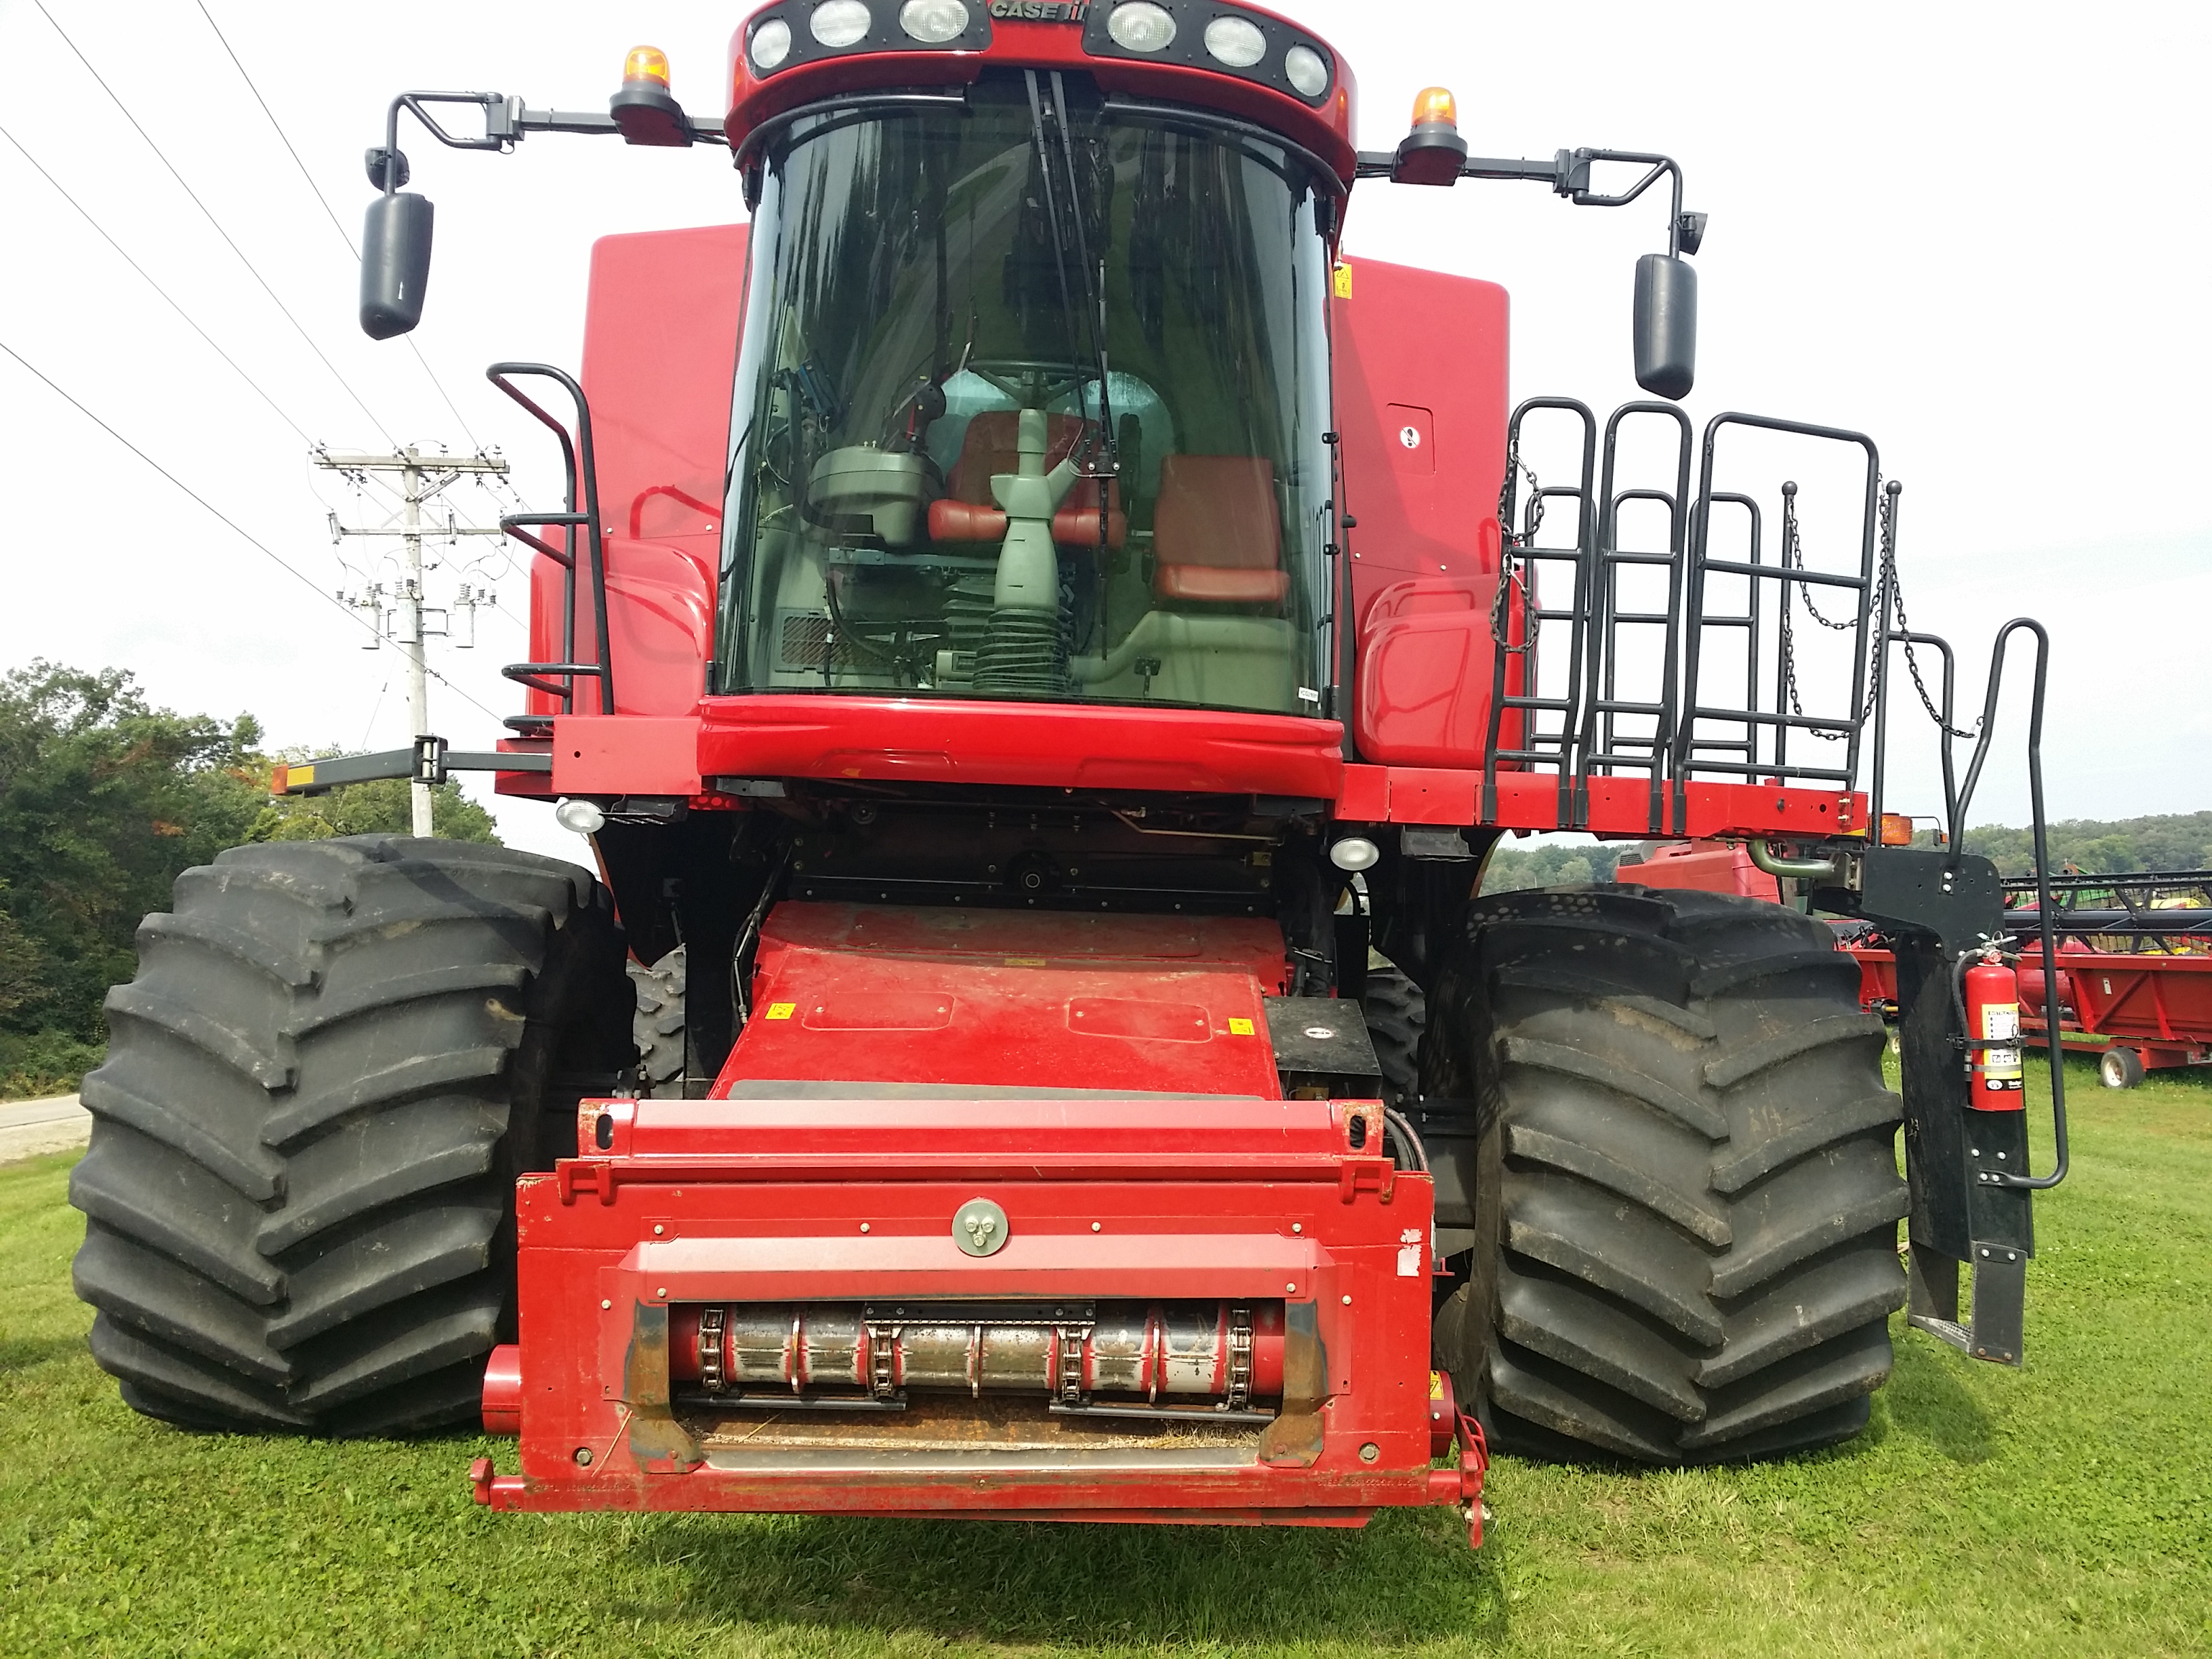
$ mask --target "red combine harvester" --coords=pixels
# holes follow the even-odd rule
[[[405,94],[372,155],[362,321],[381,338],[420,317],[432,217],[397,146],[402,110],[453,147],[499,150],[544,131],[731,150],[750,222],[599,243],[580,374],[507,363],[490,374],[558,436],[567,506],[507,521],[535,552],[526,704],[495,752],[413,750],[293,769],[281,789],[479,767],[592,840],[599,874],[519,853],[389,837],[241,848],[184,878],[112,1004],[113,1057],[84,1087],[97,1127],[74,1182],[95,1354],[145,1413],[227,1430],[401,1432],[476,1417],[520,1438],[520,1473],[474,1472],[478,1498],[499,1509],[693,1509],[1358,1525],[1383,1505],[1455,1504],[1479,1534],[1486,1449],[1669,1464],[1760,1457],[1850,1437],[1892,1364],[1887,1316],[1908,1297],[1894,1229],[1911,1212],[1915,1312],[1978,1355],[2018,1363],[2032,1191],[2014,1025],[1966,1027],[1952,989],[2002,925],[1992,866],[1875,836],[1893,617],[1896,488],[1861,434],[1737,414],[1690,426],[1697,216],[1668,157],[1577,149],[1540,162],[1472,158],[1437,91],[1394,154],[1356,152],[1351,70],[1298,24],[1234,0],[777,0],[737,32],[722,122],[688,116],[643,48],[605,114],[537,111],[500,94]],[[1578,204],[1621,206],[1667,186],[1666,246],[1636,270],[1637,402],[1603,422],[1571,399],[1507,404],[1505,295],[1492,284],[1340,256],[1356,181],[1447,187],[1462,178],[1534,180]],[[1624,884],[1478,897],[1484,858],[1507,830],[1740,840],[1763,872],[1901,940],[1904,1098],[1883,1087],[1881,1033],[1821,923],[1758,899]],[[1844,459],[1851,555],[1838,570],[1797,557],[1796,486],[1784,488],[1783,551],[1761,556],[1758,501],[1729,483],[1747,437]],[[1826,714],[1790,645],[1790,607],[1817,595],[1844,635]],[[1664,488],[1630,485],[1622,429],[1665,434]],[[1547,423],[1571,459],[1537,485],[1522,433]],[[1635,502],[1666,520],[1656,546],[1620,530]]]

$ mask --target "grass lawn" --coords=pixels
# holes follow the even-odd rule
[[[468,1437],[407,1445],[195,1437],[136,1418],[88,1358],[67,1268],[82,1229],[64,1198],[68,1157],[0,1169],[0,1256],[13,1287],[0,1310],[0,1395],[15,1449],[0,1469],[0,1653],[937,1656],[969,1653],[1678,1655],[1857,1654],[2126,1655],[2212,1650],[2212,1078],[2109,1092],[2075,1066],[2075,1176],[2040,1206],[2024,1372],[1974,1364],[1899,1326],[1898,1367],[1865,1437],[1843,1449],[1771,1466],[1640,1475],[1498,1462],[1490,1488],[1497,1520],[1479,1556],[1447,1511],[1388,1514],[1361,1533],[723,1517],[495,1516],[469,1503],[463,1471],[483,1451],[513,1467],[511,1446]]]

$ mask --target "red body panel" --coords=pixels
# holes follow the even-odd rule
[[[1779,902],[1781,895],[1777,879],[1757,868],[1741,845],[1694,842],[1672,844],[1656,848],[1650,858],[1642,862],[1622,861],[1616,869],[1616,880],[1656,888],[1732,893]]]
[[[1280,1094],[1261,996],[1279,990],[1285,969],[1282,936],[1273,921],[1054,914],[786,902],[772,913],[763,930],[751,998],[757,1016],[746,1023],[714,1091],[720,1097],[757,1080],[1051,1089],[1076,1088],[1276,1098]]]
[[[1501,550],[1496,507],[1504,472],[1508,394],[1508,298],[1498,285],[1374,261],[1340,263],[1332,313],[1334,386],[1347,507],[1358,522],[1347,536],[1359,633],[1357,734],[1362,757],[1387,763],[1432,768],[1481,768],[1486,740],[1495,648],[1492,613]],[[1517,724],[1500,735],[1501,747],[1518,746]],[[1508,690],[1521,690],[1518,659]]]
[[[1343,769],[1340,727],[1332,721],[1227,712],[839,695],[777,694],[705,699],[699,757],[703,775],[887,780],[1218,793],[1267,793],[1333,799]]]
[[[591,406],[598,478],[607,539],[610,628],[619,709],[627,714],[684,715],[696,709],[712,643],[732,378],[745,276],[749,227],[728,225],[602,238],[593,247],[581,377]],[[551,560],[537,555],[532,561],[532,659],[562,660],[563,571]],[[594,628],[589,580],[579,580],[576,629],[586,656]],[[532,691],[530,712],[552,713],[556,700]],[[650,784],[616,785],[619,793],[650,793]]]

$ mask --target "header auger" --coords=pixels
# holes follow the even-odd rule
[[[590,839],[599,868],[396,838],[240,849],[186,877],[113,1003],[115,1055],[84,1089],[99,1125],[76,1180],[96,1351],[139,1410],[196,1425],[371,1433],[476,1417],[520,1438],[520,1472],[475,1471],[489,1504],[1358,1525],[1382,1505],[1451,1504],[1479,1530],[1489,1450],[1665,1465],[1769,1455],[1844,1439],[1865,1425],[1908,1287],[1895,1226],[1911,1213],[1914,1311],[1974,1352],[2018,1361],[2031,1176],[2020,1091],[1967,1093],[2017,1038],[1978,981],[1970,1036],[1952,977],[2002,927],[1994,870],[1948,847],[1893,845],[1881,793],[1893,645],[1936,647],[1896,620],[1896,489],[1862,434],[1735,413],[1691,425],[1698,216],[1667,156],[1584,149],[1533,162],[1470,157],[1449,94],[1426,91],[1395,153],[1357,151],[1351,70],[1310,31],[1237,0],[777,0],[738,28],[719,122],[677,106],[659,52],[635,52],[605,115],[540,112],[499,94],[403,94],[374,151],[362,320],[383,337],[421,317],[432,216],[398,149],[402,110],[452,147],[499,150],[543,131],[730,149],[748,222],[599,242],[580,371],[501,363],[492,377],[558,437],[564,507],[508,522],[533,554],[530,661],[495,753],[413,749],[318,765],[280,788],[479,767]],[[1353,187],[1529,179],[1580,205],[1625,206],[1668,184],[1665,248],[1638,263],[1632,334],[1640,401],[1604,420],[1571,398],[1508,404],[1504,294],[1489,283],[1345,257],[1340,233]],[[1899,947],[1904,1098],[1887,1091],[1853,962],[1804,908],[1656,883],[1480,896],[1484,860],[1509,830],[1743,842],[1785,899],[1877,921]],[[1847,525],[1814,557],[1797,526],[1815,505]],[[1959,1262],[1976,1269],[1972,1325],[1958,1322]],[[1786,445],[1805,487],[1762,476]],[[1639,473],[1656,431],[1674,465]]]

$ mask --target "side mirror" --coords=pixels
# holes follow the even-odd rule
[[[410,332],[422,319],[432,251],[434,204],[420,194],[397,192],[378,196],[369,205],[365,222],[362,258],[360,321],[365,334],[380,340]]]
[[[1639,386],[1656,396],[1675,401],[1687,395],[1694,384],[1697,331],[1697,288],[1695,269],[1681,259],[1665,253],[1641,257],[1636,267],[1633,318],[1634,375]]]

